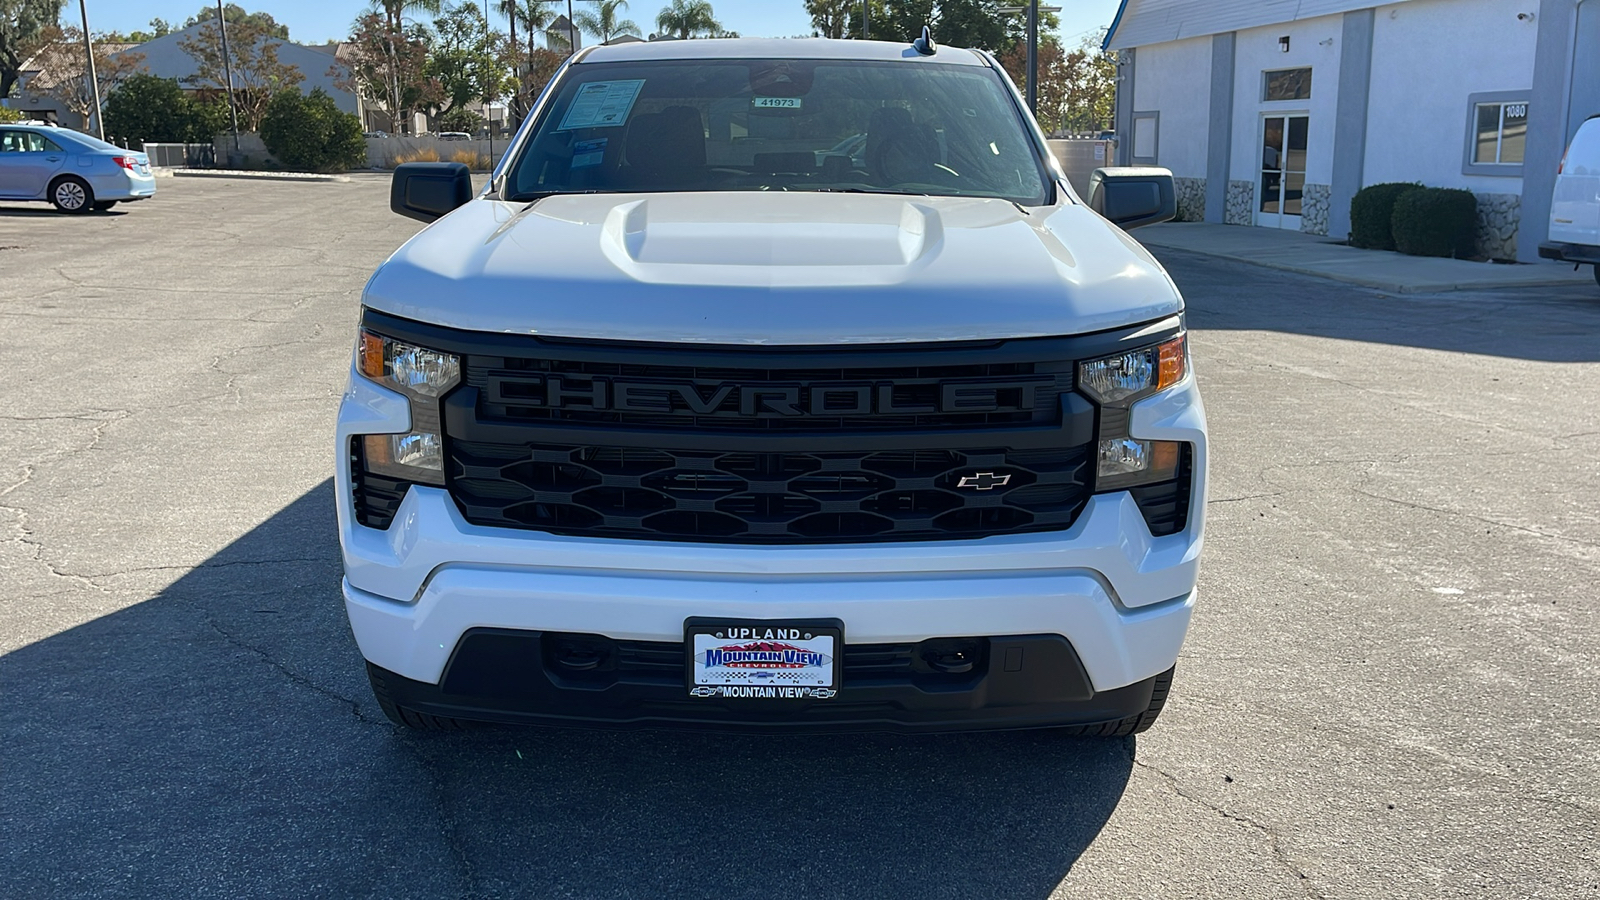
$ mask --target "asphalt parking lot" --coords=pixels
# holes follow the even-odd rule
[[[373,704],[340,601],[329,440],[365,278],[417,225],[387,212],[387,182],[365,176],[347,184],[165,178],[155,200],[88,217],[59,217],[43,206],[0,205],[0,897],[880,897],[953,898],[1600,897],[1600,291],[1584,288],[1397,296],[1164,250],[1161,256],[1184,291],[1215,445],[1201,601],[1168,709],[1151,733],[1115,742],[1026,733],[937,737],[777,737],[507,729],[440,737],[397,732]]]

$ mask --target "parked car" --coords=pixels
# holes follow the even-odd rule
[[[475,197],[466,165],[416,162],[395,168],[391,208],[430,223],[382,264],[365,286],[355,353],[336,423],[336,497],[347,612],[380,708],[400,726],[451,730],[463,720],[660,727],[915,731],[1058,727],[1103,737],[1143,732],[1162,709],[1194,607],[1205,506],[1207,428],[1186,342],[1183,300],[1157,260],[1120,230],[1173,218],[1174,181],[1167,169],[1099,169],[1086,201],[1075,196],[1000,65],[991,54],[935,46],[926,36],[911,47],[879,42],[721,40],[596,46],[573,58],[544,93],[493,179]],[[863,167],[812,164],[853,134],[864,134]]]
[[[368,131],[363,133],[363,137],[371,139],[381,139],[389,137],[388,133],[381,131]]]
[[[1553,194],[1548,241],[1540,244],[1539,255],[1546,258],[1590,265],[1598,283],[1600,283],[1600,114],[1595,114],[1580,125],[1561,162]]]
[[[156,193],[156,184],[146,154],[124,149],[81,133],[48,125],[0,124],[0,200],[44,201],[53,203],[61,212],[72,213],[109,209],[117,203],[147,199]]]
[[[458,132],[450,131],[448,132],[439,132],[438,139],[442,141],[467,141],[473,139],[470,134],[463,132]]]

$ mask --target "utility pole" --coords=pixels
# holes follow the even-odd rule
[[[105,137],[97,73],[93,54],[86,8],[86,0],[80,0],[80,10],[82,19],[84,48],[86,54],[88,78],[91,88],[93,100],[93,119],[98,137],[103,141]]]
[[[869,24],[870,14],[870,7],[869,9],[870,0],[862,0],[862,36],[863,40],[870,40]]]
[[[1038,32],[1039,0],[1028,0],[1027,25],[1027,101],[1030,113],[1037,114],[1038,50]]]
[[[576,28],[573,18],[572,0],[567,0],[567,16],[568,26],[567,35],[569,46],[569,52],[568,56],[571,57],[575,51],[576,37]]]
[[[493,125],[490,92],[490,83],[493,71],[485,71],[484,76],[485,95],[484,100],[484,111],[489,144],[489,156],[493,158]],[[488,0],[485,0],[482,10],[485,33],[485,55],[484,59],[486,66],[493,65],[488,62],[489,52],[492,48],[490,23],[488,13]]]
[[[231,56],[229,48],[225,18],[222,0],[217,0],[217,14],[220,33],[231,121],[234,152],[235,156],[241,154],[234,87],[231,71]]]

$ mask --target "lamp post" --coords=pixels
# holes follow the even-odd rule
[[[229,48],[225,18],[222,0],[217,0],[217,14],[220,33],[230,114],[233,142],[234,156],[241,155],[234,86],[231,71],[231,56]],[[236,164],[234,160],[230,160],[230,165]]]
[[[870,0],[862,0],[862,33],[863,40],[870,40],[869,32],[870,8],[869,9]]]
[[[1006,6],[998,8],[1001,13],[1011,15],[1022,14],[1026,16],[1026,45],[1027,49],[1026,70],[1026,97],[1028,107],[1031,113],[1037,114],[1038,50],[1038,29],[1040,13],[1059,13],[1063,7],[1055,6],[1040,7],[1039,0],[1028,0],[1027,6]]]
[[[484,100],[484,111],[489,144],[489,156],[493,158],[493,125],[490,92],[490,82],[492,70],[484,73],[484,85],[486,93]],[[488,50],[492,47],[490,23],[488,13],[488,4],[489,0],[485,0],[482,10],[485,33],[485,62],[488,63]]]
[[[86,8],[86,0],[80,0],[80,8],[83,30],[83,40],[87,61],[87,71],[93,99],[93,120],[95,124],[98,138],[104,141],[104,130],[97,74],[93,54]]]

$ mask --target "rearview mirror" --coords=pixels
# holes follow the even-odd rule
[[[472,194],[470,171],[466,165],[454,162],[442,163],[405,163],[395,167],[391,188],[391,210],[399,214],[426,222],[432,222],[470,201]]]
[[[1088,194],[1089,207],[1125,230],[1172,220],[1177,214],[1174,179],[1169,169],[1155,167],[1111,167],[1097,169],[1092,173]]]

